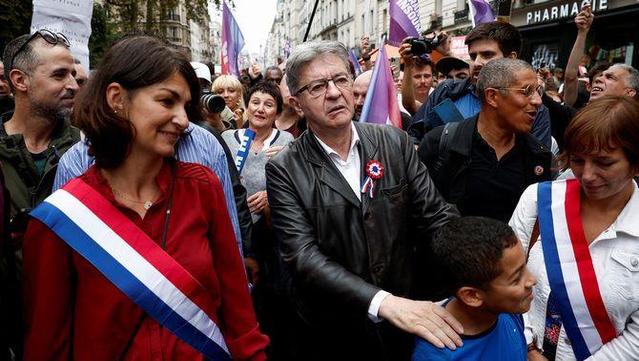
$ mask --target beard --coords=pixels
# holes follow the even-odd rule
[[[63,122],[71,118],[72,108],[55,104],[40,102],[35,99],[30,98],[31,108],[33,114],[40,117],[48,120],[52,124],[56,124],[60,122]],[[69,94],[65,95],[68,96]]]

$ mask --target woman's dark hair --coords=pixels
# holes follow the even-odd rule
[[[568,126],[564,134],[564,151],[560,157],[561,163],[565,166],[569,166],[569,156],[575,154],[588,154],[601,151],[610,151],[617,147],[621,148],[632,167],[637,169],[639,165],[639,102],[628,96],[605,96],[591,102],[580,111],[576,115]]]
[[[247,99],[250,101],[251,96],[255,93],[258,92],[270,95],[274,98],[277,106],[277,114],[281,113],[283,109],[283,99],[279,87],[279,85],[274,83],[270,81],[263,81],[265,80],[259,82],[250,88],[247,94]]]
[[[73,121],[85,134],[89,142],[89,154],[95,157],[97,166],[103,168],[114,168],[121,164],[128,154],[135,135],[131,122],[120,114],[116,114],[107,103],[106,90],[111,83],[118,83],[132,95],[137,90],[166,80],[176,73],[182,76],[189,86],[192,100],[185,109],[190,122],[201,120],[200,105],[200,89],[197,77],[186,55],[158,38],[147,36],[131,36],[116,42],[105,54],[80,96],[74,108]]]

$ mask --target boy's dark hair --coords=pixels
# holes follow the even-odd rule
[[[465,44],[469,45],[475,41],[480,40],[492,40],[496,42],[504,57],[508,57],[510,53],[515,52],[519,55],[522,47],[522,38],[520,33],[516,27],[508,23],[496,21],[495,22],[485,23],[474,28],[466,37]]]
[[[519,241],[510,227],[503,222],[483,217],[464,217],[454,220],[442,227],[435,233],[432,244],[433,258],[436,262],[444,281],[443,286],[447,296],[453,296],[459,288],[466,286],[485,289],[491,281],[501,273],[499,265],[504,249],[511,247]]]

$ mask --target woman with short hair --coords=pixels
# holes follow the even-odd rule
[[[534,296],[530,311],[524,315],[526,340],[529,344],[529,360],[639,360],[639,191],[633,179],[639,172],[639,104],[628,96],[603,97],[592,102],[580,111],[568,126],[565,133],[564,164],[572,169],[576,179],[562,180],[531,185],[523,194],[509,222],[529,252],[528,267],[538,280],[533,292]]]

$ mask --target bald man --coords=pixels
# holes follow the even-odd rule
[[[368,70],[359,75],[355,80],[353,84],[353,94],[355,99],[355,103],[354,110],[355,108],[354,120],[359,121],[365,100],[367,92],[372,76],[372,70]]]

